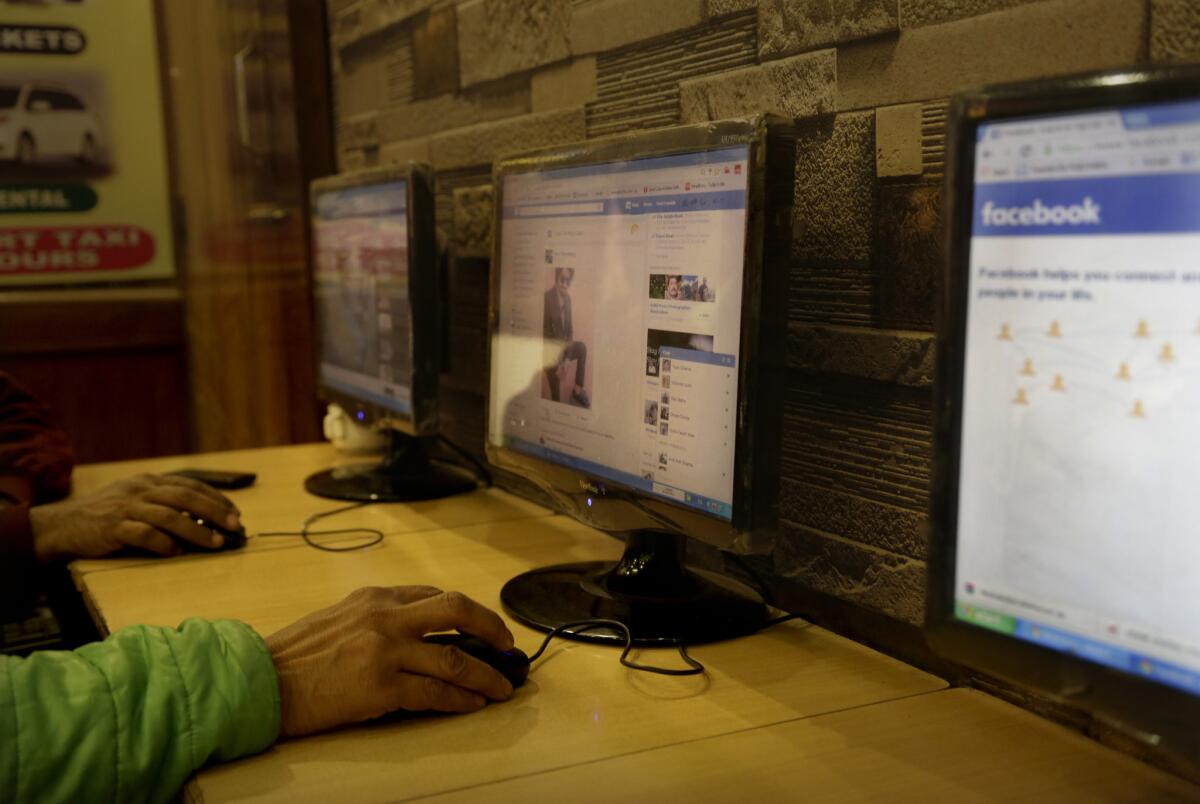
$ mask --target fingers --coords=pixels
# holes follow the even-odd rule
[[[412,711],[432,711],[462,713],[473,712],[483,708],[487,702],[484,696],[455,686],[429,676],[400,673],[389,687],[391,708]]]
[[[218,490],[207,484],[194,479],[177,475],[155,476],[156,485],[166,485],[187,488],[209,497],[215,501],[231,508],[236,508],[232,501]]]
[[[150,524],[140,521],[124,520],[112,532],[114,537],[122,544],[142,549],[163,556],[172,556],[179,553],[180,549],[173,539]]]
[[[167,507],[177,512],[186,513],[221,527],[236,529],[240,524],[240,519],[233,509],[209,499],[189,490],[164,486],[146,492],[142,498],[145,502]]]
[[[458,592],[446,592],[408,605],[405,620],[422,635],[438,631],[457,630],[477,636],[501,651],[512,649],[514,642],[513,636],[502,620],[496,613]]]
[[[388,609],[426,599],[443,593],[441,589],[431,586],[413,585],[411,586],[383,587],[361,587],[350,594],[344,602],[348,604],[363,605],[370,609]]]
[[[308,734],[396,710],[465,713],[482,709],[490,699],[504,700],[512,696],[512,686],[498,671],[456,647],[427,643],[421,638],[434,631],[460,629],[474,634],[504,651],[512,646],[512,637],[498,615],[458,593],[448,593],[432,587],[361,588],[333,606],[318,611],[265,639],[280,683],[280,734],[288,737]],[[331,679],[354,679],[345,689],[330,695]]]
[[[404,670],[435,678],[459,688],[480,693],[494,700],[507,700],[513,694],[513,687],[504,676],[484,662],[453,646],[419,643],[406,643],[398,660]]]
[[[151,525],[160,531],[173,534],[206,549],[220,548],[224,538],[210,529],[197,524],[190,516],[170,507],[146,502],[132,504],[129,509],[130,519]]]
[[[162,484],[142,494],[145,501],[167,507],[177,512],[186,512],[206,521],[231,529],[235,529],[241,524],[236,511],[228,500],[222,501],[214,500],[211,496],[190,488],[171,484]]]
[[[432,586],[416,585],[408,586],[392,587],[385,590],[392,594],[399,603],[406,604],[413,603],[445,593],[441,589]]]

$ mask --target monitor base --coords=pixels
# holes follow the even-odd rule
[[[629,626],[634,645],[645,646],[706,643],[748,635],[759,631],[769,620],[769,610],[752,590],[726,578],[683,567],[684,537],[663,532],[641,531],[629,535],[623,557],[617,562],[583,562],[539,568],[513,578],[501,589],[501,600],[506,610],[518,621],[544,632],[571,621],[591,619],[615,619]],[[563,637],[584,641],[623,645],[625,636],[614,629],[599,628],[580,632],[565,631]]]
[[[309,476],[305,481],[305,490],[312,494],[332,499],[359,502],[408,502],[439,499],[476,490],[476,479],[464,469],[429,457],[425,440],[392,431],[390,448],[381,462],[373,464],[357,464],[332,468]]]

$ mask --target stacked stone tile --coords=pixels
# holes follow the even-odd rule
[[[789,388],[787,392],[781,533],[771,561],[772,582],[803,586],[891,620],[919,624],[923,616],[930,439],[934,299],[941,263],[939,232],[946,99],[966,86],[1119,66],[1200,60],[1200,4],[1186,0],[328,0],[337,101],[339,158],[342,169],[414,159],[431,162],[439,177],[439,225],[453,256],[452,407],[449,429],[464,442],[480,443],[484,410],[487,264],[491,235],[490,163],[505,153],[635,129],[772,111],[797,119],[799,142],[794,218],[796,245],[790,276]]]

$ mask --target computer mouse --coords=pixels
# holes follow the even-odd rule
[[[242,525],[235,529],[229,529],[189,514],[197,525],[220,534],[224,537],[222,545],[216,548],[208,548],[185,539],[176,539],[183,553],[207,553],[239,549],[245,546],[247,538],[245,529]]]
[[[526,681],[530,665],[528,657],[523,651],[515,647],[507,651],[499,651],[478,637],[460,633],[439,633],[426,636],[424,640],[432,644],[449,645],[459,648],[469,655],[486,663],[498,671],[517,689]]]

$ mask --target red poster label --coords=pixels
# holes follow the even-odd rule
[[[129,225],[27,228],[0,228],[0,274],[41,274],[107,270],[129,270],[145,265],[153,259],[156,249],[153,235],[141,227]]]

